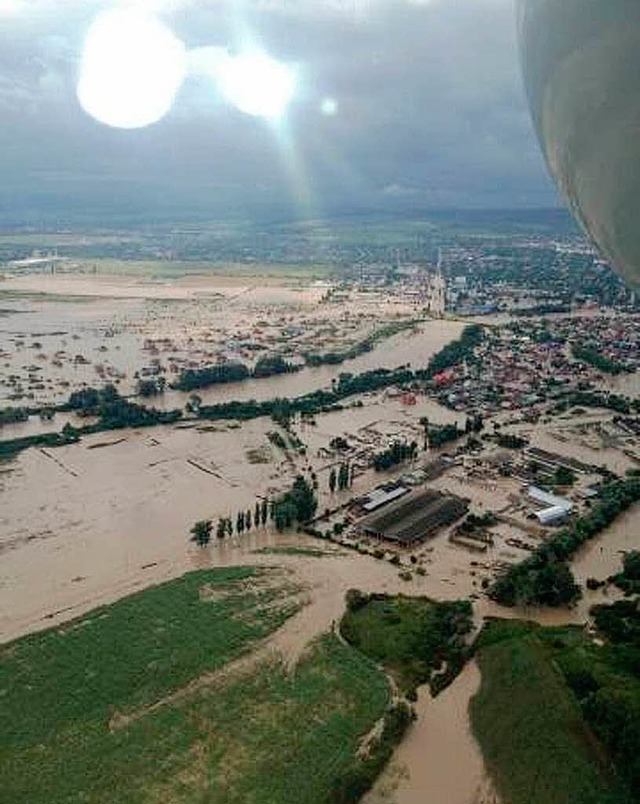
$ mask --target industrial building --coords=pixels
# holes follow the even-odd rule
[[[440,529],[451,524],[466,514],[468,507],[467,501],[454,496],[431,490],[412,494],[389,506],[383,511],[365,518],[360,524],[363,535],[391,542],[404,547],[410,547],[433,535]]]
[[[410,490],[403,485],[395,484],[387,484],[386,486],[380,487],[373,490],[365,497],[360,500],[360,505],[365,513],[370,513],[407,494]]]
[[[549,526],[557,524],[565,520],[571,513],[574,507],[572,502],[566,498],[554,495],[536,486],[530,486],[527,490],[527,495],[529,499],[542,506],[541,510],[535,511],[534,515],[542,526]]]

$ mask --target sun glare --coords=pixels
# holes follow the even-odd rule
[[[87,113],[104,124],[119,128],[139,128],[158,122],[171,108],[176,94],[185,76],[187,59],[184,46],[162,22],[152,15],[136,9],[118,9],[104,12],[97,17],[87,35],[82,56],[77,91],[79,101]]]
[[[246,114],[276,120],[282,117],[294,94],[296,86],[296,79],[293,70],[285,65],[263,54],[248,54],[250,55],[230,56],[223,60],[218,69],[218,77],[220,89],[227,100],[238,109]]]

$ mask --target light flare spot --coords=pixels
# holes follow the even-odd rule
[[[96,17],[87,35],[82,54],[77,94],[80,103],[86,112],[97,120],[112,127],[129,129],[143,127],[156,122],[168,113],[185,76],[187,60],[185,47],[166,25],[154,16],[139,9],[107,10]]]
[[[331,97],[327,97],[322,100],[320,108],[321,112],[326,116],[335,116],[338,112],[338,104],[336,100]]]
[[[220,90],[227,101],[246,114],[276,120],[283,116],[294,95],[296,87],[296,76],[292,69],[262,53],[234,56],[229,56],[222,61],[217,71]]]

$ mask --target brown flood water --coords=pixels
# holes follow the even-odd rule
[[[473,804],[480,801],[480,792],[485,783],[484,763],[479,748],[469,728],[468,703],[480,687],[480,672],[475,662],[470,662],[453,684],[436,698],[431,698],[426,686],[420,689],[416,710],[418,718],[397,750],[392,761],[372,790],[363,800],[363,804],[466,804]]]

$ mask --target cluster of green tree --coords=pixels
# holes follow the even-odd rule
[[[80,416],[94,416],[99,419],[96,423],[76,428],[68,422],[60,433],[45,433],[27,437],[0,441],[0,457],[12,457],[33,446],[46,446],[53,447],[62,446],[79,441],[79,436],[128,427],[144,427],[171,424],[181,419],[183,413],[179,410],[162,411],[139,405],[121,397],[113,385],[108,385],[101,389],[87,388],[72,392],[67,402],[59,406],[56,410],[76,412]]]
[[[340,364],[347,360],[353,359],[368,352],[372,351],[378,341],[388,338],[405,330],[415,327],[420,319],[398,322],[389,324],[375,331],[361,341],[356,343],[347,349],[320,354],[316,353],[305,354],[305,361],[308,366],[312,367],[324,365],[333,365]]]
[[[300,367],[291,363],[278,355],[260,357],[256,363],[252,373],[253,377],[258,379],[282,374],[293,373],[299,370]]]
[[[492,584],[489,590],[490,597],[502,605],[509,606],[533,604],[557,607],[571,605],[580,598],[581,592],[567,563],[583,544],[594,537],[607,527],[623,512],[640,499],[640,477],[629,477],[624,480],[615,480],[602,487],[597,501],[591,510],[538,547],[527,559],[511,567]]]
[[[519,311],[518,314],[524,318],[529,317],[535,317],[543,315],[560,314],[567,314],[571,312],[571,304],[568,302],[548,303],[543,303],[535,305]]]
[[[61,406],[61,411],[72,411],[76,412],[80,415],[97,415],[98,408],[103,404],[106,404],[120,397],[114,385],[109,384],[100,389],[92,387],[85,388],[72,392],[69,397],[68,401]]]
[[[284,451],[288,450],[288,445],[285,439],[281,433],[277,431],[267,431],[267,437],[271,444]]]
[[[334,783],[331,798],[332,804],[357,804],[372,787],[380,774],[388,763],[397,747],[401,742],[408,728],[415,719],[415,713],[407,703],[400,701],[389,705],[385,713],[380,735],[369,744],[366,758],[354,760]]]
[[[249,509],[238,512],[235,519],[235,531],[233,518],[227,516],[219,518],[216,528],[216,537],[221,540],[228,536],[233,536],[234,532],[238,535],[242,535],[245,531],[249,531],[255,527],[265,526],[270,514],[273,520],[274,510],[267,499],[256,500],[253,512]],[[211,541],[213,530],[213,523],[211,519],[197,521],[190,530],[192,540],[201,547],[206,547]]]
[[[314,517],[317,507],[317,501],[314,489],[302,475],[298,475],[293,482],[291,489],[272,501],[270,515],[278,531],[287,529],[298,523],[306,523]]]
[[[640,408],[640,399],[632,399],[618,394],[602,392],[591,390],[578,390],[567,394],[559,403],[555,408],[555,412],[563,412],[572,407],[599,408],[609,409],[622,414],[628,414],[634,410],[639,412]]]
[[[608,640],[604,646],[597,645],[585,637],[575,646],[568,639],[564,650],[558,646],[555,658],[568,683],[578,700],[585,719],[612,758],[617,778],[624,780],[630,792],[629,797],[620,800],[640,802],[640,617],[638,613],[639,599],[619,601],[611,605],[600,605],[592,608],[591,613],[597,629]]]
[[[172,388],[182,391],[190,391],[205,388],[214,385],[241,381],[247,379],[251,373],[247,366],[239,362],[229,362],[225,363],[207,366],[197,369],[186,369],[182,371]]]
[[[328,481],[330,492],[333,493],[337,486],[338,490],[343,490],[351,486],[353,482],[354,473],[348,461],[340,465],[338,471],[333,466],[330,472]]]
[[[616,361],[610,359],[603,355],[596,349],[592,347],[585,347],[574,344],[572,347],[572,354],[575,359],[581,361],[590,365],[605,373],[613,375],[618,375],[628,370],[624,365]]]
[[[466,360],[470,362],[474,361],[474,350],[482,341],[484,337],[484,331],[481,325],[470,325],[465,327],[459,339],[447,345],[433,356],[425,370],[416,372],[416,376],[420,379],[432,379],[434,375],[459,364]]]
[[[26,422],[29,418],[29,410],[25,408],[16,407],[18,408],[6,408],[0,409],[0,425]]]
[[[479,529],[488,528],[498,524],[498,519],[493,512],[487,512],[479,516],[472,513],[468,515],[458,528],[461,533],[471,533]]]
[[[97,425],[89,428],[82,428],[81,432],[96,432],[127,427],[144,427],[174,423],[182,418],[182,412],[178,410],[163,411],[136,404],[122,397],[117,392],[110,395],[108,399],[104,398],[93,412],[100,420]]]
[[[331,439],[329,443],[330,448],[337,451],[342,452],[349,450],[350,446],[347,440],[340,436],[338,436]]]
[[[137,384],[137,394],[142,397],[147,398],[161,395],[164,393],[166,385],[166,379],[163,377],[157,377],[153,378],[144,378],[139,380]]]
[[[246,420],[266,416],[286,425],[295,414],[307,416],[334,409],[337,403],[346,398],[357,394],[375,391],[394,385],[403,385],[412,381],[414,373],[404,367],[394,370],[380,369],[369,371],[359,375],[341,374],[338,382],[330,389],[320,389],[292,399],[284,398],[277,398],[261,401],[252,400],[244,401],[235,401],[208,406],[200,405],[198,412],[199,417],[208,420],[218,420],[231,419]]]
[[[614,584],[628,595],[635,594],[640,594],[640,551],[630,551],[623,556],[623,571],[613,576],[611,580]]]
[[[553,484],[559,486],[572,486],[576,480],[576,476],[573,470],[564,466],[558,466],[553,475]]]
[[[79,441],[79,431],[67,423],[61,432],[35,434],[35,435],[0,441],[0,460],[14,457],[21,452],[31,447],[54,447],[65,446]]]
[[[436,448],[455,440],[464,434],[464,432],[458,429],[457,425],[452,424],[442,426],[430,425],[428,432],[429,442],[430,446]]]
[[[437,694],[451,682],[462,668],[467,657],[466,637],[473,628],[472,604],[467,600],[440,602],[421,597],[390,596],[378,593],[366,594],[358,590],[350,590],[347,595],[347,610],[340,624],[341,635],[350,643],[375,661],[383,664],[394,677],[399,686],[410,698],[414,698],[417,686],[429,682],[433,694]]]
[[[500,448],[518,450],[523,448],[529,444],[527,440],[513,434],[503,434],[501,433],[496,435],[496,442]]]
[[[628,804],[639,799],[626,796],[604,748],[594,735],[587,718],[583,718],[572,690],[575,682],[591,686],[590,672],[608,652],[608,648],[598,648],[581,627],[542,628],[531,622],[491,619],[487,620],[476,642],[476,660],[482,675],[482,684],[469,705],[473,731],[491,768],[502,800],[515,804]]]
[[[382,471],[412,459],[416,457],[418,450],[418,444],[414,441],[409,443],[402,441],[394,441],[392,445],[387,449],[373,455],[373,466],[376,471]]]

